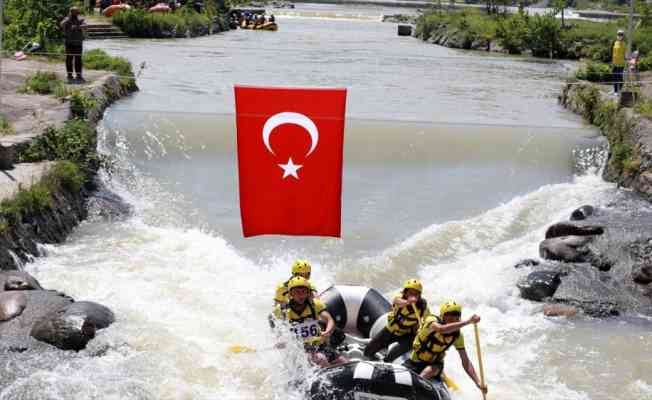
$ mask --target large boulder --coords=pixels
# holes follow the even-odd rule
[[[652,283],[652,264],[645,264],[647,265],[637,266],[634,270],[632,276],[633,281],[638,284],[645,285]]]
[[[31,330],[30,335],[36,339],[54,346],[63,350],[74,350],[78,351],[84,349],[89,341],[95,337],[96,331],[107,327],[115,320],[114,315],[108,308],[97,303],[84,301],[72,303],[65,308],[45,316],[40,320],[35,323]]]
[[[541,242],[539,248],[540,257],[544,259],[568,262],[586,262],[590,252],[585,246],[591,242],[593,236],[564,236],[547,239]]]
[[[22,313],[25,308],[27,304],[26,296],[19,291],[14,292],[0,292],[0,322],[7,321],[14,318],[18,316]]]
[[[579,236],[602,235],[604,232],[604,227],[597,225],[582,225],[571,222],[560,222],[550,226],[545,233],[545,239],[568,236]]]
[[[4,291],[21,290],[43,290],[43,289],[37,280],[28,273],[21,271],[0,271],[0,292]]]
[[[530,273],[523,279],[518,282],[517,286],[520,292],[522,298],[535,301],[542,301],[547,298],[552,297],[561,283],[560,272],[545,270],[543,271],[535,271]]]
[[[14,336],[23,337],[28,336],[33,325],[47,315],[48,315],[63,309],[72,303],[73,299],[59,292],[46,290],[29,290],[19,292],[25,298],[25,306],[22,313],[6,321],[0,323],[0,337],[7,336]]]
[[[573,221],[584,220],[593,215],[595,210],[593,206],[589,205],[584,205],[575,210],[571,213],[570,220]]]

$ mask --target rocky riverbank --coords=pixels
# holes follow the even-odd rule
[[[96,153],[96,126],[109,104],[137,90],[134,79],[104,71],[88,71],[86,85],[62,86],[61,91],[70,93],[59,100],[51,96],[32,93],[25,89],[25,82],[37,71],[61,74],[61,66],[44,61],[17,62],[3,59],[2,110],[10,128],[10,134],[0,137],[0,144],[4,167],[0,179],[0,321],[0,352],[7,351],[20,352],[46,343],[65,350],[80,350],[94,337],[96,330],[106,327],[115,320],[113,314],[108,308],[94,302],[76,301],[63,293],[44,289],[33,277],[22,271],[23,264],[42,254],[40,244],[62,243],[77,225],[87,217],[89,204],[118,213],[129,210],[118,197],[101,189],[95,179],[100,157]]]
[[[652,204],[652,121],[630,108],[622,107],[618,98],[613,97],[604,86],[583,82],[571,82],[563,87],[559,100],[563,106],[581,115],[589,122],[599,127],[609,146],[609,155],[602,178],[632,190],[619,192],[616,200],[602,207],[584,205],[573,212],[568,221],[562,221],[549,227],[539,249],[540,259],[524,260],[515,266],[532,270],[517,284],[523,298],[547,303],[543,311],[548,315],[574,315],[581,313],[596,317],[604,317],[625,314],[637,314],[652,315]]]

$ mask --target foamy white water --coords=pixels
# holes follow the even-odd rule
[[[553,319],[542,316],[541,305],[520,299],[515,283],[526,271],[512,268],[520,259],[535,257],[547,225],[566,218],[580,204],[607,204],[617,191],[614,185],[603,182],[591,167],[595,133],[553,102],[564,66],[511,60],[482,59],[395,36],[395,25],[375,22],[302,17],[281,19],[281,34],[238,31],[194,41],[118,41],[102,43],[136,62],[152,62],[140,83],[142,91],[109,110],[100,134],[100,149],[116,158],[117,168],[106,183],[134,207],[134,215],[123,221],[85,221],[63,245],[46,247],[49,254],[26,267],[46,287],[61,290],[76,298],[100,302],[112,308],[118,319],[79,353],[14,354],[0,361],[0,375],[10,383],[0,389],[0,399],[301,399],[301,394],[287,390],[287,382],[311,374],[299,348],[234,355],[226,351],[232,343],[263,348],[275,342],[266,323],[275,284],[287,278],[292,261],[299,257],[312,260],[316,287],[324,289],[333,283],[367,285],[389,294],[407,278],[416,276],[424,280],[425,296],[433,306],[452,298],[464,305],[466,314],[479,313],[490,399],[652,399],[650,321],[633,316],[605,321]],[[358,118],[349,118],[346,137],[342,239],[265,237],[243,240],[239,224],[230,86],[243,80],[351,85],[350,108]],[[454,399],[479,399],[479,394],[462,370],[454,350],[447,358],[447,372],[463,389]],[[470,357],[476,361],[473,331],[467,327],[464,332]],[[343,15],[352,13],[339,5],[333,12]],[[375,8],[351,14],[377,15]],[[410,119],[448,123],[405,122]],[[183,114],[187,111],[201,111],[209,114]]]

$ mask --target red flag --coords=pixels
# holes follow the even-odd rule
[[[266,234],[329,236],[339,237],[341,233],[342,156],[346,97],[346,89],[316,89],[249,87],[235,86],[240,205],[244,237]]]

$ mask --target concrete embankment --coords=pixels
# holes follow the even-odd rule
[[[58,99],[53,96],[23,93],[21,89],[27,77],[37,71],[52,71],[64,77],[61,64],[33,60],[20,62],[4,59],[0,88],[2,92],[0,109],[10,125],[10,134],[0,135],[0,157],[5,168],[0,172],[0,198],[2,214],[0,220],[0,270],[15,270],[31,258],[39,255],[38,243],[61,243],[78,223],[86,217],[85,203],[93,191],[93,171],[85,171],[85,181],[81,186],[53,184],[59,161],[47,155],[40,161],[25,156],[31,145],[51,127],[60,130],[73,116],[70,99]],[[85,76],[88,82],[83,85],[68,85],[67,90],[78,92],[80,98],[87,99],[86,122],[93,131],[104,111],[112,102],[129,94],[133,86],[123,84],[120,78],[111,73],[103,71],[87,71]],[[71,141],[70,146],[80,145]],[[94,141],[86,144],[94,146]],[[87,151],[95,152],[94,147]],[[23,162],[26,158],[32,162]]]

